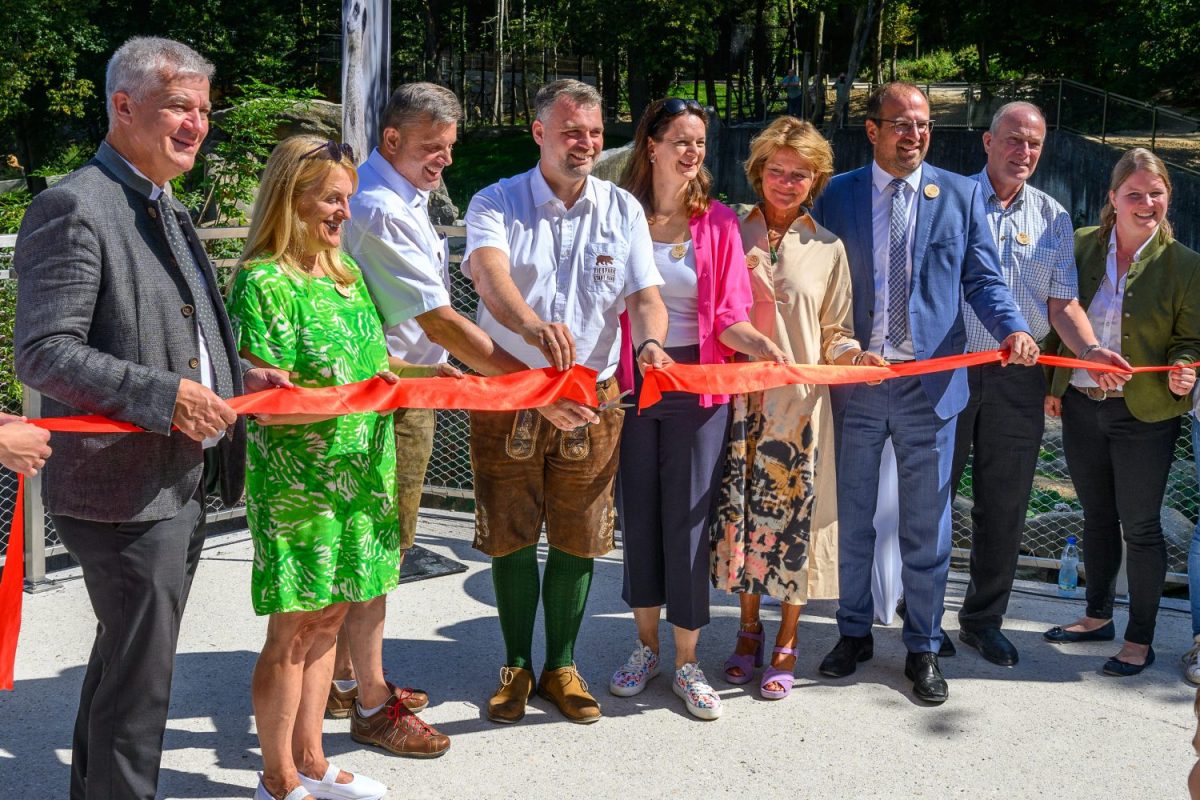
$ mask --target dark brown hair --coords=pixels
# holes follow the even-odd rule
[[[696,101],[681,101],[676,98],[663,98],[650,104],[640,119],[634,138],[634,147],[619,184],[639,200],[648,217],[654,213],[655,203],[653,188],[653,168],[650,161],[649,141],[662,142],[663,132],[673,118],[685,113],[695,116],[707,126],[708,115]],[[711,175],[701,162],[699,173],[688,184],[685,195],[685,205],[690,219],[707,213],[710,201],[709,194],[712,182]],[[683,103],[682,109],[674,113],[666,112],[665,107],[669,104],[673,105]]]

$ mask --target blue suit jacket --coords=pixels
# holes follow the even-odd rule
[[[989,332],[1001,342],[1013,332],[1029,330],[1000,272],[998,253],[987,223],[980,184],[975,180],[925,164],[916,201],[915,235],[909,305],[910,326],[916,359],[926,359],[964,353],[967,344],[961,302],[965,298]],[[870,343],[875,296],[872,211],[872,172],[871,165],[835,176],[813,207],[813,218],[842,239],[848,256],[852,282],[854,335],[865,349]],[[945,420],[963,410],[969,395],[964,369],[921,376],[923,388],[936,413]],[[937,196],[930,199],[925,187],[937,186]]]

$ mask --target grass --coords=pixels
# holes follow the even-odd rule
[[[452,200],[459,210],[460,215],[464,213],[471,198],[475,193],[502,178],[518,174],[531,168],[538,160],[539,150],[527,127],[523,126],[468,130],[460,139],[454,150],[454,163],[446,172],[446,184]],[[605,139],[605,148],[619,147],[628,141],[627,137],[608,135]]]

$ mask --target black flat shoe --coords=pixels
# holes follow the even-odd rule
[[[1017,665],[1019,658],[1018,653],[1015,647],[1002,633],[999,628],[985,628],[978,631],[961,630],[959,637],[964,644],[976,648],[985,659],[1000,666],[1011,667]]]
[[[865,662],[873,657],[873,637],[869,634],[864,637],[841,636],[832,651],[824,658],[819,667],[819,672],[823,675],[835,678],[845,677],[855,672],[858,663]]]
[[[1119,660],[1115,657],[1108,659],[1102,669],[1103,674],[1118,677],[1128,677],[1135,676],[1154,663],[1155,655],[1152,646],[1147,653],[1145,662],[1141,665],[1137,665]]]
[[[1052,643],[1071,643],[1095,641],[1111,641],[1115,639],[1115,627],[1111,619],[1106,624],[1094,630],[1085,632],[1076,632],[1068,631],[1060,626],[1056,626],[1042,634],[1045,640]]]
[[[913,682],[913,693],[919,699],[928,703],[937,704],[945,702],[948,697],[948,686],[940,670],[937,654],[923,652],[921,653],[909,653],[906,658],[905,669],[905,676]]]

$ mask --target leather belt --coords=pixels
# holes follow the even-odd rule
[[[1082,387],[1071,384],[1071,388],[1083,394],[1093,401],[1102,401],[1108,399],[1118,399],[1123,397],[1123,391],[1119,390],[1109,391],[1104,390],[1098,387]]]

